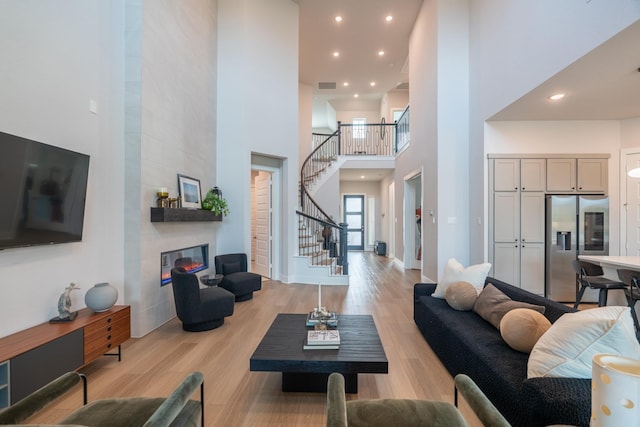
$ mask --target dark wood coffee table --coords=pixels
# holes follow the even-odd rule
[[[358,373],[388,373],[388,362],[373,319],[371,315],[338,315],[338,329],[340,333],[341,342],[339,350],[303,350],[303,343],[309,328],[305,326],[306,314],[278,314],[250,359],[250,371],[259,371],[282,372],[282,391],[326,392],[327,379],[330,373],[339,372],[345,376],[345,391],[349,393],[358,393]]]

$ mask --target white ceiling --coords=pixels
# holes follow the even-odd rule
[[[325,99],[337,103],[350,102],[350,109],[354,109],[353,105],[354,94],[359,94],[358,101],[364,103],[379,102],[385,92],[396,89],[397,85],[409,82],[407,61],[409,36],[423,0],[298,0],[299,8],[299,77],[300,81],[313,87],[313,92],[317,99]],[[318,89],[320,82],[336,83],[336,89]],[[342,16],[342,22],[337,23],[334,18],[338,15]],[[394,16],[391,22],[384,21],[387,15]],[[336,59],[332,55],[335,50],[341,53]],[[384,49],[385,55],[381,57],[376,53]],[[373,87],[369,85],[373,80],[377,84]],[[343,86],[343,82],[349,82],[348,88]]]
[[[408,85],[408,45],[410,33],[423,0],[297,0],[299,7],[299,78],[301,82],[312,86],[315,100],[327,100],[338,110],[366,110],[375,109],[383,95],[404,83],[404,91]],[[601,45],[490,118],[490,120],[617,120],[640,117],[640,20]],[[342,180],[360,180],[362,174],[373,180],[375,175],[353,170],[340,175]],[[564,92],[568,95],[560,102],[550,102],[547,97],[556,92]],[[330,90],[317,88],[320,82],[336,82],[336,89]],[[334,19],[337,14],[344,18],[337,24]],[[378,50],[385,50],[384,58],[377,55]],[[391,23],[384,20],[387,15],[393,15]],[[334,51],[340,51],[339,59],[332,56]],[[377,82],[375,87],[370,86],[371,81]],[[350,84],[345,88],[342,84],[346,81]]]
[[[340,181],[357,181],[361,182],[372,181],[379,181],[392,173],[393,169],[381,169],[377,168],[373,169],[352,169],[344,168],[340,170]]]
[[[490,120],[617,120],[640,117],[640,20],[613,37],[493,116]],[[550,102],[547,97],[560,91],[567,94],[563,101]]]

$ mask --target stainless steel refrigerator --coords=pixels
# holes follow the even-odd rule
[[[576,302],[576,278],[571,262],[580,255],[608,255],[609,237],[609,215],[608,198],[604,196],[588,196],[559,195],[546,197],[546,274],[545,293],[546,297],[559,302]],[[597,302],[597,292],[587,289],[582,299],[583,302]]]

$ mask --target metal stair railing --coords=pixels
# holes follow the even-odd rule
[[[296,211],[299,216],[299,254],[311,257],[311,264],[331,266],[331,274],[348,274],[347,223],[338,224],[319,206],[310,194],[309,189],[322,175],[340,155],[359,155],[392,156],[398,152],[398,142],[406,144],[409,138],[408,131],[409,107],[407,107],[398,123],[386,124],[383,118],[379,124],[343,124],[338,121],[338,129],[332,134],[322,134],[314,133],[312,137],[315,148],[302,164],[300,175],[300,210]]]

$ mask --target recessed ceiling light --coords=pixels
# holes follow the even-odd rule
[[[370,84],[371,87],[373,87],[377,84],[376,83],[375,81],[371,81]]]
[[[360,96],[357,94],[358,93],[354,94],[354,98],[358,98]]]
[[[344,87],[348,87],[349,86],[349,82],[346,82],[346,80],[343,84]]]
[[[393,20],[393,19],[392,15],[387,15],[385,18],[386,21],[389,22]]]
[[[566,95],[566,93],[556,93],[558,94],[554,94],[548,97],[549,100],[556,101],[563,99]]]
[[[341,22],[343,20],[342,16],[338,15],[334,18],[336,22]]]
[[[360,176],[361,179],[365,179],[365,176],[363,175]]]
[[[384,56],[385,53],[384,50],[380,50],[377,52],[378,56]]]
[[[332,55],[334,56],[332,57],[339,57],[340,55],[341,54],[337,51],[334,51]]]

